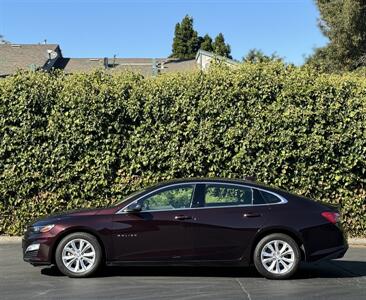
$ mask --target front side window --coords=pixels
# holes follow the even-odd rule
[[[205,198],[205,206],[208,207],[222,206],[245,205],[252,205],[252,192],[251,188],[221,184],[213,185],[206,185]]]
[[[186,186],[171,187],[158,192],[139,201],[140,206],[141,204],[142,211],[151,210],[170,210],[186,208],[190,208],[193,196],[194,189],[194,185],[184,185]]]

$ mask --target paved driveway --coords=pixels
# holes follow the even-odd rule
[[[54,267],[36,268],[22,261],[20,244],[0,244],[0,299],[136,299],[211,299],[313,299],[366,299],[366,247],[351,248],[342,260],[326,262],[303,266],[295,279],[283,281],[273,281],[261,278],[253,268],[179,268],[175,267],[165,268],[106,268],[98,277],[85,279],[71,279],[60,274]]]

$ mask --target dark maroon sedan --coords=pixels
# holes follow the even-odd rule
[[[294,274],[298,268],[300,261],[312,262],[321,259],[341,258],[348,248],[339,220],[339,213],[334,207],[249,181],[225,179],[186,179],[167,182],[151,187],[127,197],[123,202],[114,207],[71,212],[43,219],[35,223],[27,229],[23,242],[24,260],[34,265],[44,265],[55,264],[65,274],[71,277],[84,277],[93,274],[102,264],[113,265],[163,265],[246,266],[253,264],[264,277],[275,279],[284,279]]]

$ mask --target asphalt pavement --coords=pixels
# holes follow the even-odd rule
[[[84,279],[71,279],[60,274],[55,267],[34,267],[22,261],[21,247],[19,243],[0,244],[0,299],[137,299],[144,299],[148,300],[159,299],[207,299],[211,300],[220,299],[331,299],[366,299],[366,247],[358,247],[350,248],[344,258],[337,260],[302,265],[296,277],[290,280],[278,281],[264,279],[252,268],[226,268],[148,267],[112,267],[104,268],[96,277]]]

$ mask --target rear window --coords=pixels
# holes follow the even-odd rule
[[[274,195],[274,194],[259,190],[253,189],[253,204],[256,205],[265,204],[269,204],[280,203],[281,201],[281,200],[278,196]]]
[[[244,205],[252,205],[252,192],[250,188],[237,186],[228,185],[220,184],[213,185],[206,185],[205,200],[205,207],[223,206]]]

